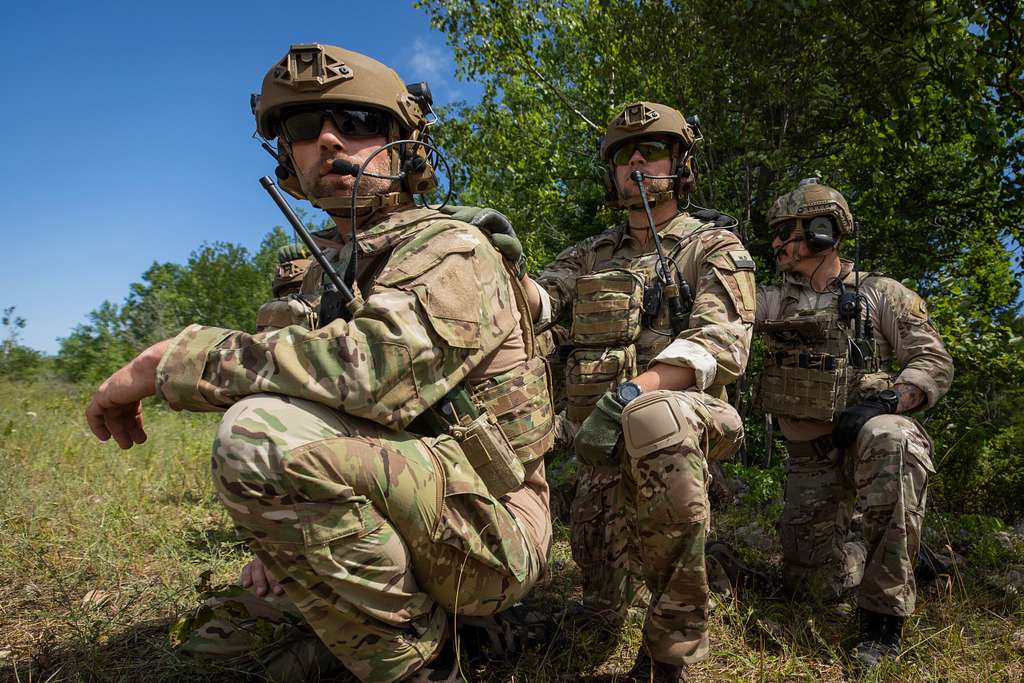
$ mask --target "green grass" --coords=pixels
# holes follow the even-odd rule
[[[0,384],[0,681],[160,681],[237,680],[232,674],[203,674],[169,650],[167,631],[177,615],[197,605],[196,582],[209,569],[214,583],[232,583],[247,559],[213,493],[208,474],[209,445],[218,416],[174,413],[154,404],[146,407],[149,443],[126,452],[90,437],[82,416],[88,393],[61,385]],[[1009,563],[1022,563],[1020,548],[993,554],[989,543],[979,542],[979,561],[937,587],[921,587],[919,606],[905,633],[905,656],[864,681],[1017,681],[1024,677],[1024,602],[993,583]],[[712,656],[693,670],[695,680],[748,681],[836,681],[860,678],[843,656],[854,633],[854,625],[765,591],[716,604],[711,619]],[[640,643],[640,623],[633,621],[603,651],[593,633],[577,633],[562,625],[567,637],[558,645],[527,652],[518,661],[466,667],[471,680],[551,681],[588,679],[613,681],[629,667]],[[550,581],[536,591],[536,602],[555,609],[579,595],[578,574],[569,554],[565,527],[557,526]],[[732,529],[756,521],[770,527],[774,507],[753,505],[716,512],[715,534],[730,541]],[[742,551],[778,575],[777,555]],[[934,515],[944,529],[956,523],[956,515]],[[985,533],[976,520],[969,520],[972,533]]]

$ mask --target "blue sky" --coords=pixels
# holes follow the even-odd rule
[[[455,81],[453,60],[441,34],[430,27],[426,13],[403,1],[314,3],[303,13],[291,5],[260,0],[244,2],[109,3],[57,2],[14,3],[6,8],[0,31],[0,61],[5,67],[4,87],[0,92],[0,125],[4,132],[0,224],[8,252],[0,272],[0,308],[14,305],[27,322],[22,343],[52,353],[58,349],[57,338],[66,335],[105,299],[120,302],[153,261],[181,262],[204,241],[231,241],[253,248],[283,218],[257,182],[259,176],[273,173],[273,160],[250,138],[254,127],[248,96],[259,88],[264,72],[296,42],[325,42],[366,53],[394,67],[405,81],[428,80],[437,104],[479,97],[479,86]]]

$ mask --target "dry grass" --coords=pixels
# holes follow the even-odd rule
[[[163,681],[236,680],[232,674],[204,675],[169,651],[166,632],[176,615],[197,604],[194,584],[202,571],[211,570],[214,582],[232,582],[246,558],[212,492],[207,472],[208,447],[216,415],[177,414],[152,405],[147,410],[150,443],[126,453],[90,438],[82,418],[86,394],[66,387],[0,383],[0,681]],[[866,680],[905,681],[1016,681],[1024,678],[1024,607],[1020,598],[989,585],[987,573],[980,569],[921,590],[920,607],[906,629],[904,657]],[[737,681],[835,681],[860,678],[843,656],[853,634],[853,624],[765,592],[717,604],[712,617],[712,657],[694,669],[694,680]],[[593,633],[575,633],[563,625],[567,637],[548,647],[531,651],[516,660],[467,669],[472,679],[530,681],[613,680],[630,666],[640,640],[639,623],[631,622],[605,650]],[[579,593],[578,576],[567,549],[565,529],[559,529],[550,580],[537,594],[537,602],[554,610]],[[724,511],[716,517],[717,533],[728,538],[731,529],[756,519],[766,523],[771,512],[751,509]],[[771,566],[771,555],[756,558]]]

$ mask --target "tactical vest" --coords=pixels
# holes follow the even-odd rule
[[[763,369],[760,374],[756,402],[765,412],[784,417],[830,422],[849,405],[858,402],[865,391],[883,388],[891,383],[888,373],[880,372],[877,349],[873,338],[857,345],[853,325],[840,321],[836,304],[820,309],[798,310],[777,320],[768,320],[757,326],[766,343]],[[853,286],[855,277],[852,273],[844,279],[844,285]],[[868,282],[872,274],[861,274],[861,287]]]
[[[523,465],[542,457],[553,445],[555,435],[547,366],[535,347],[532,319],[521,282],[512,273],[510,265],[506,262],[526,349],[527,361],[515,369],[469,388],[464,381],[407,426],[410,432],[433,437],[448,434],[456,440],[492,495],[499,497],[520,487],[525,479]],[[382,271],[372,278],[381,285],[410,288],[429,273],[438,260],[436,254],[429,253],[420,246],[428,240],[444,240],[444,233],[454,227],[449,219],[433,221],[421,221],[413,239],[407,239],[394,249]],[[290,302],[299,297],[304,305],[287,307],[298,314],[289,324],[303,324],[308,320],[315,322],[323,274],[318,264],[313,263],[302,286],[302,293],[291,297]],[[454,248],[471,249],[476,246],[460,238]],[[437,330],[444,337],[445,331]]]
[[[599,398],[606,392],[635,377],[673,340],[667,299],[653,294],[657,280],[658,257],[656,253],[641,255],[616,268],[612,256],[617,244],[609,241],[598,245],[588,256],[590,273],[576,278],[575,298],[572,303],[571,324],[569,339],[572,349],[567,358],[565,371],[567,400],[566,415],[573,422],[579,424],[589,415]],[[673,275],[677,283],[682,278],[695,290],[696,273],[679,272],[676,260],[693,242],[687,234],[666,253],[666,260],[677,270]]]

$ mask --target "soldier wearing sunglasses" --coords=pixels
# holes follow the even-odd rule
[[[435,187],[430,158],[413,142],[425,140],[431,120],[425,88],[407,88],[393,70],[363,55],[320,44],[295,45],[270,69],[252,103],[258,131],[276,157],[282,187],[333,215],[337,228],[317,238],[356,296],[343,317],[328,317],[323,274],[318,264],[308,266],[289,307],[257,334],[195,325],[145,351],[101,385],[85,415],[95,436],[127,448],[146,440],[139,401],[155,393],[174,409],[225,411],[212,452],[214,488],[256,558],[243,572],[243,583],[256,591],[212,600],[174,629],[183,651],[212,656],[235,674],[247,672],[275,680],[309,681],[343,667],[363,681],[461,681],[453,644],[453,614],[480,624],[519,601],[544,573],[552,535],[543,457],[552,442],[552,419],[544,363],[534,351],[532,322],[522,315],[526,297],[485,235],[478,228],[412,202],[412,194]],[[367,173],[358,185],[350,170],[358,166]]]
[[[925,302],[913,291],[877,273],[858,273],[853,262],[839,258],[841,239],[854,235],[854,217],[842,194],[811,177],[773,203],[767,216],[781,284],[758,288],[757,324],[766,341],[765,363],[759,379],[758,400],[765,411],[776,416],[787,443],[785,503],[779,527],[783,550],[783,580],[792,591],[815,601],[834,604],[855,589],[861,633],[851,657],[870,668],[898,654],[905,618],[914,612],[916,600],[914,569],[920,544],[928,477],[934,473],[931,442],[920,423],[906,414],[931,407],[947,392],[953,377],[953,363],[929,317]],[[854,511],[860,514],[859,532],[847,538]]]
[[[695,188],[694,131],[679,111],[662,104],[643,102],[627,105],[610,123],[600,147],[608,203],[626,211],[625,221],[562,252],[535,280],[525,280],[538,328],[563,321],[569,328],[573,349],[566,362],[567,417],[580,425],[574,444],[580,472],[571,512],[572,553],[584,576],[584,600],[575,614],[591,623],[614,629],[623,622],[628,607],[650,593],[642,647],[626,680],[681,681],[690,665],[707,656],[708,583],[705,568],[705,537],[710,521],[708,463],[734,454],[743,436],[741,418],[725,399],[725,387],[742,374],[747,360],[755,309],[754,263],[734,233],[682,211],[679,205]],[[642,172],[655,226],[674,281],[690,291],[689,316],[679,333],[674,332],[658,256],[637,183],[630,174]]]

